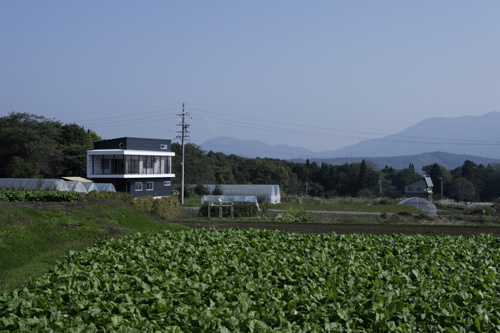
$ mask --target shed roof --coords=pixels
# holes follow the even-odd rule
[[[63,179],[68,181],[72,181],[87,182],[92,182],[91,180],[81,177],[60,177]]]

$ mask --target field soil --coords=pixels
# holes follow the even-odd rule
[[[409,225],[397,224],[349,224],[327,223],[291,223],[269,222],[185,222],[181,223],[177,222],[176,223],[187,227],[196,228],[226,228],[237,227],[241,229],[247,229],[251,228],[256,229],[277,230],[300,233],[315,233],[317,234],[334,232],[338,234],[363,234],[385,235],[396,234],[415,235],[417,234],[429,236],[443,235],[464,236],[474,236],[482,234],[492,234],[497,237],[500,237],[500,227],[494,226],[467,226],[424,224]]]

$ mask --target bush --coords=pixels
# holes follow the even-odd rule
[[[295,217],[292,213],[288,212],[283,216],[282,216],[280,220],[284,222],[294,222],[295,218]]]
[[[212,192],[212,195],[224,195],[224,194],[221,187],[219,186],[217,184]]]
[[[152,212],[153,210],[154,203],[155,199],[151,196],[143,196],[145,197],[140,197],[134,200],[133,205],[136,208],[146,212]]]
[[[234,217],[254,217],[258,215],[259,211],[255,203],[239,202],[234,202]],[[208,217],[208,202],[204,202],[201,208],[199,209],[198,214],[199,217]],[[231,206],[222,206],[222,217],[231,217]],[[219,217],[219,206],[211,206],[210,215],[212,217]]]
[[[210,194],[210,191],[202,184],[197,184],[194,190],[194,193],[201,196]]]
[[[134,197],[132,194],[124,192],[98,192],[94,190],[95,191],[92,191],[87,194],[87,198],[95,198],[105,200],[119,200],[124,201],[129,203],[133,203],[134,201]]]
[[[153,207],[152,213],[161,218],[167,219],[172,218],[178,217],[181,213],[179,208],[180,206],[177,197],[169,196],[171,197],[164,197],[157,199],[155,199]]]
[[[157,217],[165,219],[174,218],[180,215],[180,211],[178,198],[173,196],[167,197],[158,198],[156,199],[151,196],[146,196],[136,199],[133,203],[134,207],[143,211],[151,213],[157,216]]]
[[[392,204],[392,201],[388,198],[383,198],[377,202],[377,204],[382,205],[388,205]]]
[[[45,191],[26,191],[4,190],[0,190],[0,201],[17,202],[66,202],[81,201],[86,198],[81,194],[76,192]]]

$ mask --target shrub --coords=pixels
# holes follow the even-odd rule
[[[212,195],[224,195],[224,194],[221,187],[218,185],[217,184],[212,192]]]
[[[377,202],[377,204],[382,205],[388,205],[392,204],[392,201],[388,198],[383,198]]]
[[[294,222],[295,218],[295,217],[292,213],[288,212],[280,219],[280,220],[284,222]]]
[[[210,194],[210,191],[202,184],[197,184],[194,190],[194,193],[201,196]]]
[[[4,190],[0,190],[0,201],[21,202],[66,202],[81,201],[86,198],[81,194],[76,192],[45,191],[26,191]]]
[[[180,215],[179,201],[177,197],[172,196],[159,198],[156,199],[151,196],[144,196],[146,197],[141,197],[135,200],[133,204],[136,208],[153,214],[160,218],[166,219],[170,218],[174,218]]]
[[[133,203],[134,201],[134,197],[132,194],[124,192],[98,192],[94,190],[95,191],[92,191],[87,194],[87,198],[91,197],[94,198],[105,200],[119,200],[124,201],[129,203]]]
[[[134,200],[133,205],[136,208],[146,212],[152,212],[155,199],[151,196],[143,196],[145,197],[140,197]]]

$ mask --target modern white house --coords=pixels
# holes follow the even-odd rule
[[[426,176],[419,180],[405,186],[405,197],[416,197],[423,198],[428,200],[432,200],[433,190],[433,183],[430,177]]]
[[[96,183],[112,183],[118,191],[132,193],[135,197],[148,196],[159,197],[171,195],[171,179],[175,177],[172,168],[172,157],[176,155],[171,150],[171,140],[124,137],[120,138],[100,141],[94,143],[94,150],[87,151],[87,178],[91,179]]]

